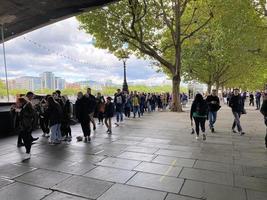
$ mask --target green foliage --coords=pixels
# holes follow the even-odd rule
[[[237,1],[230,0],[220,1],[215,0],[216,4],[214,11],[214,18],[212,22],[197,34],[191,42],[186,43],[183,47],[183,57],[184,76],[187,80],[191,80],[195,79],[210,86],[216,84],[217,86],[240,87],[255,88],[255,86],[259,84],[252,80],[251,77],[259,78],[263,70],[266,65],[266,61],[259,55],[255,55],[252,51],[262,48],[265,39],[266,31],[260,27],[263,25],[263,20],[255,10],[249,0]]]

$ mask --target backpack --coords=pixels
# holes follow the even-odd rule
[[[196,106],[196,113],[201,116],[206,116],[207,114],[208,107],[206,103],[207,102],[200,102],[202,103],[197,103]]]
[[[122,104],[123,102],[121,94],[120,96],[117,96],[116,99],[116,103],[118,104]]]

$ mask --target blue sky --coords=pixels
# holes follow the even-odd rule
[[[91,80],[104,82],[107,80],[111,80],[115,83],[120,84],[123,79],[123,69],[122,62],[105,50],[95,48],[92,44],[92,37],[81,30],[79,30],[79,22],[74,18],[69,18],[69,19],[50,25],[6,42],[6,53],[8,70],[8,74],[10,79],[26,75],[36,76],[45,71],[52,71],[58,76],[65,78],[69,82],[74,82],[82,80]],[[137,83],[154,84],[161,84],[168,79],[163,73],[157,73],[155,68],[151,66],[151,62],[148,60],[141,60],[132,56],[127,63],[127,71],[128,81]],[[0,77],[4,79],[4,71],[2,51],[0,51]],[[57,53],[85,62],[86,63],[76,62],[57,55]],[[50,50],[50,51],[43,48],[44,47]]]

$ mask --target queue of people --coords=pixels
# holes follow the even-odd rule
[[[80,122],[83,135],[84,142],[91,142],[91,123],[95,132],[96,126],[95,118],[98,118],[98,125],[105,125],[107,129],[107,134],[112,134],[112,117],[116,114],[116,119],[115,126],[120,126],[124,121],[124,116],[129,118],[133,115],[133,118],[142,116],[146,112],[154,112],[157,107],[159,111],[166,110],[170,103],[171,98],[169,94],[152,94],[140,93],[136,91],[128,93],[122,92],[119,88],[114,95],[114,99],[111,97],[104,98],[99,92],[96,96],[92,95],[91,88],[87,88],[86,93],[78,92],[75,104],[75,111],[76,119]],[[37,103],[34,100],[34,95],[32,92],[28,92],[25,97],[18,98],[16,103],[10,110],[15,113],[18,133],[18,147],[26,146],[26,153],[23,160],[26,160],[30,158],[31,145],[40,138],[33,138],[31,134],[38,124],[43,132],[43,137],[47,137],[50,144],[54,145],[59,144],[63,141],[70,142],[72,139],[72,133],[70,125],[71,124],[72,106],[67,96],[61,96],[61,92],[58,90],[49,95],[48,95]]]

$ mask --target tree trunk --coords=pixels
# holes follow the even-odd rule
[[[211,90],[212,84],[210,83],[207,84],[208,88],[208,93],[211,94]]]
[[[173,76],[172,83],[172,111],[175,112],[182,112],[182,106],[180,100],[180,81],[181,81],[179,76],[177,75],[175,76]]]
[[[216,89],[218,95],[219,86],[220,88],[219,82],[216,82]]]

